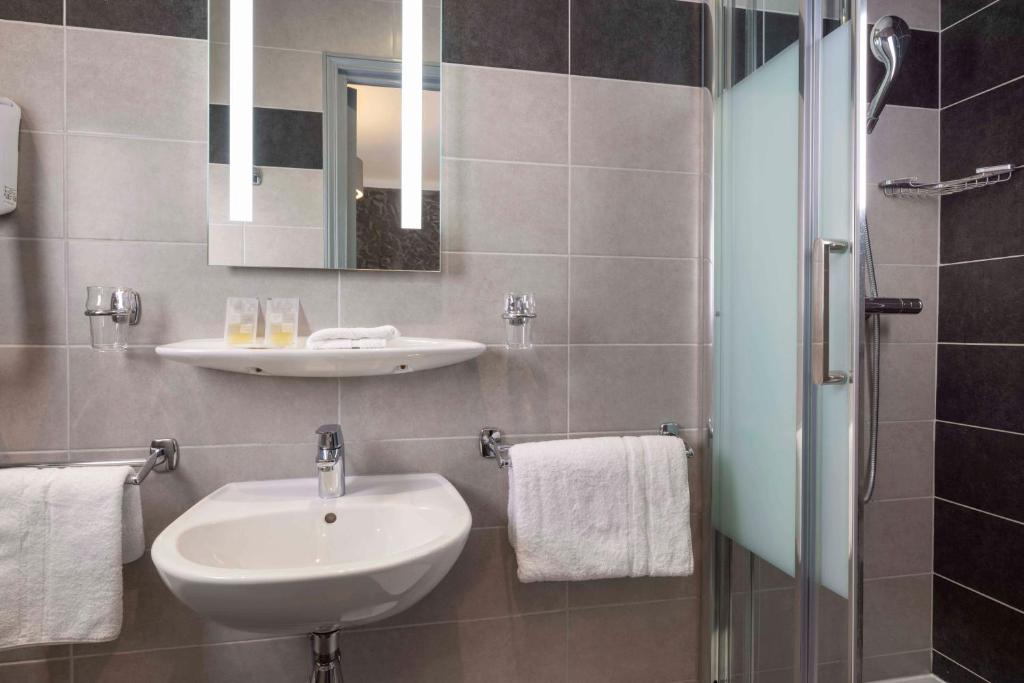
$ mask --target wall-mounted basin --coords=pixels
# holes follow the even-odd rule
[[[464,500],[450,483],[438,474],[406,474],[400,475],[347,477],[347,495],[332,499],[319,499],[316,478],[232,483],[212,493],[183,514],[160,534],[152,546],[152,560],[169,589],[193,610],[219,623],[243,630],[279,634],[328,631],[381,620],[407,609],[431,591],[451,568],[464,547],[472,520]]]

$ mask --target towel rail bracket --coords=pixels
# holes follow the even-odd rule
[[[499,469],[511,468],[512,464],[509,454],[512,445],[505,444],[502,429],[495,427],[483,427],[480,432],[480,454],[483,458],[496,460]],[[659,434],[667,436],[672,436],[682,439],[682,429],[677,422],[667,422],[660,425]],[[687,458],[693,458],[695,454],[693,448],[683,441],[684,451]]]
[[[180,461],[180,451],[176,439],[170,438],[159,438],[151,441],[148,457],[144,459],[126,460],[74,461],[67,462],[30,463],[0,463],[0,468],[56,468],[79,467],[114,466],[127,466],[139,468],[137,472],[131,474],[125,479],[125,484],[132,485],[140,485],[151,472],[168,472],[176,470]]]

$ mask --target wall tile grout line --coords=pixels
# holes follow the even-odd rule
[[[964,103],[990,93],[1006,86],[1017,82],[1024,78],[1024,74],[1022,74],[994,86],[993,86],[952,103],[942,106],[940,110],[950,109]],[[1024,160],[1019,159],[1008,162],[1017,165],[1024,163]]]
[[[939,419],[937,417],[936,422],[940,422],[946,424],[983,430],[1017,436],[1024,436],[1024,433],[973,424],[956,422],[954,421]]]
[[[935,572],[935,576],[944,580],[963,589],[985,598],[993,602],[1024,616],[1024,609],[1011,605],[971,587],[954,580],[942,574]]]
[[[995,513],[976,507],[965,504],[952,499],[940,496],[935,496],[935,500],[939,501],[981,514],[1020,526],[1024,526],[1024,521],[1016,519]]]
[[[941,31],[944,32],[981,13],[999,2],[1001,0],[994,0],[987,4],[956,21],[947,26],[941,28]]]
[[[943,651],[938,650],[933,647],[933,651],[963,669],[975,676],[986,683],[993,683],[988,679],[982,676],[963,664],[942,652]]]
[[[1024,258],[1024,255],[1020,254],[1015,254],[1013,255],[1001,256],[988,258],[942,263],[938,264],[940,268],[989,262],[994,261],[1000,261],[1013,259]],[[940,205],[940,212],[941,210],[941,203]]]
[[[917,578],[926,576],[930,577],[933,572],[931,571],[924,571],[922,572],[917,572],[905,574],[897,574],[873,577],[866,577],[862,580],[867,583],[886,581],[897,579]]]

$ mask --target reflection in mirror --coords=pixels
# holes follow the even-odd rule
[[[440,70],[436,65],[423,68],[421,106],[422,130],[403,131],[402,65],[398,62],[325,55],[325,170],[326,188],[336,188],[329,193],[325,216],[325,264],[331,268],[393,269],[389,254],[401,253],[436,270],[438,266],[440,141],[439,136],[440,100]],[[418,206],[404,206],[401,193],[406,188],[422,197]],[[419,144],[421,155],[409,154],[405,144]]]
[[[315,2],[282,2],[278,0],[211,0],[209,231],[210,265],[311,268],[439,271],[440,262],[440,0],[323,0]]]

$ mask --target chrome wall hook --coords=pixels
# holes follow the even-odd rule
[[[511,462],[507,455],[512,446],[503,444],[503,436],[500,429],[492,427],[483,427],[480,432],[480,452],[482,457],[490,459],[495,459],[500,469],[503,469],[511,466]]]

